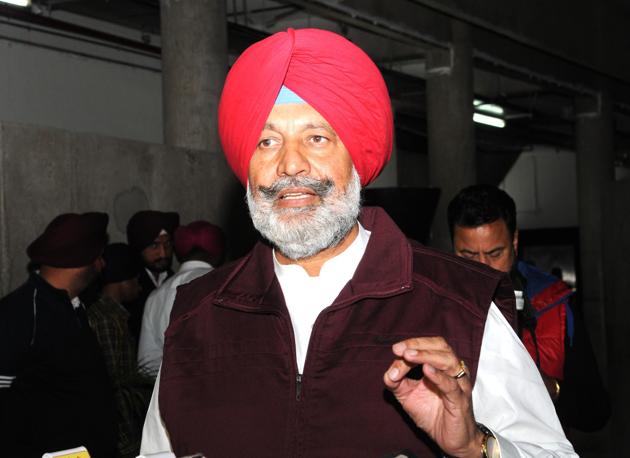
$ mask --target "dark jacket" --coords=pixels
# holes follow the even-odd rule
[[[487,312],[493,299],[514,324],[514,303],[512,286],[506,276],[487,267],[429,249],[407,239],[381,209],[363,209],[361,224],[372,233],[365,253],[353,277],[332,304],[319,315],[313,328],[303,375],[297,373],[294,339],[289,315],[274,269],[270,247],[259,243],[245,259],[215,271],[179,289],[167,332],[159,395],[160,410],[177,456],[201,451],[210,456],[237,456],[380,457],[406,448],[418,456],[435,456],[439,449],[413,425],[383,384],[382,376],[393,360],[392,344],[406,338],[425,336],[445,336],[455,351],[467,363],[474,381]]]
[[[0,448],[3,456],[40,458],[44,452],[57,451],[84,445],[93,457],[114,457],[113,395],[102,354],[84,315],[75,312],[66,292],[54,288],[34,273],[26,283],[0,301],[0,375],[13,378],[10,387],[0,388]]]

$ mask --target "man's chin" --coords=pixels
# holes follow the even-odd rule
[[[301,207],[296,207],[282,208],[274,207],[273,210],[274,218],[278,223],[286,225],[299,225],[304,224],[309,221],[314,217],[319,206],[303,206]]]
[[[166,263],[152,264],[148,266],[147,265],[147,269],[156,274],[159,274],[165,272],[169,269],[170,265],[170,263]]]

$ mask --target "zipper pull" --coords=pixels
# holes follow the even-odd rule
[[[299,401],[301,400],[302,379],[302,374],[297,374],[296,379],[296,400]]]

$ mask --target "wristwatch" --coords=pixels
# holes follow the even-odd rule
[[[480,423],[476,423],[477,427],[484,435],[481,445],[481,458],[500,458],[500,450],[496,438],[490,429],[489,429],[484,425]]]

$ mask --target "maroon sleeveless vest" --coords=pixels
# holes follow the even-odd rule
[[[393,359],[391,344],[410,337],[443,336],[469,367],[474,382],[487,312],[493,299],[513,325],[515,319],[513,291],[507,277],[491,269],[409,242],[381,209],[363,209],[361,223],[372,233],[366,252],[353,277],[330,307],[322,312],[314,325],[303,374],[297,374],[292,328],[279,283],[275,277],[270,248],[260,243],[244,260],[214,271],[179,290],[166,340],[160,384],[159,405],[174,451],[179,456],[202,451],[207,457],[386,457],[406,449],[419,457],[440,456],[439,448],[411,422],[381,380]]]

